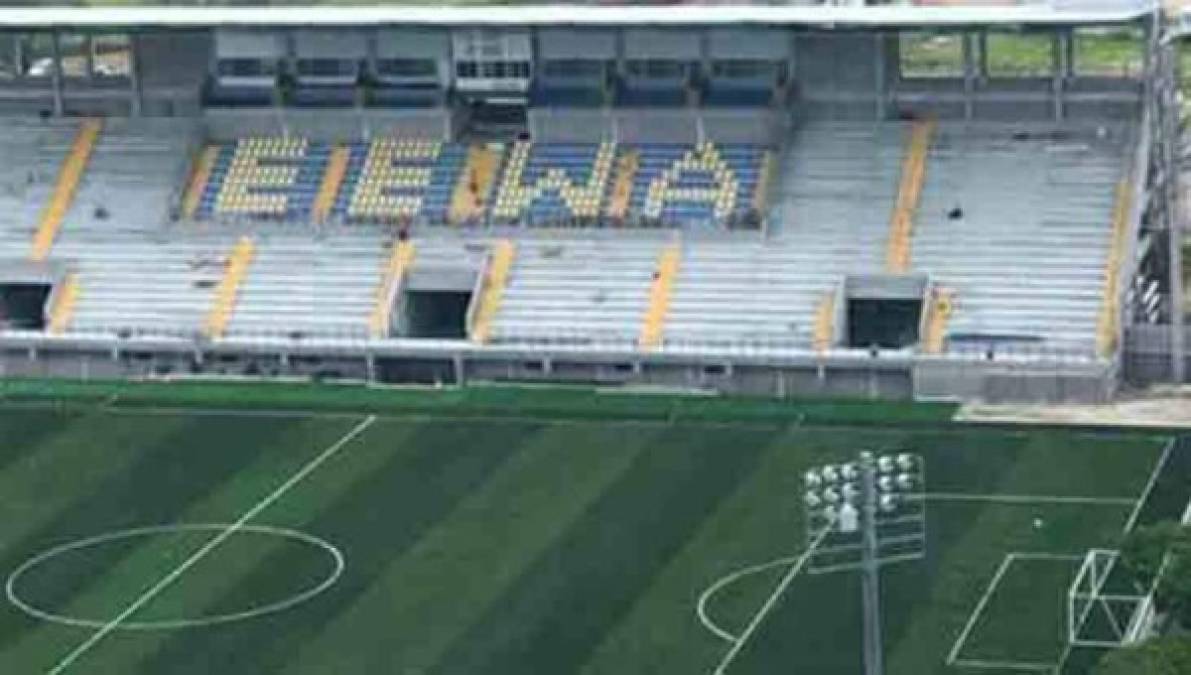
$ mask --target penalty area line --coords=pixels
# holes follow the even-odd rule
[[[175,568],[146,590],[122,611],[87,638],[48,671],[46,675],[59,675],[177,580],[189,570],[242,528],[251,520],[277,501],[289,491],[371,426],[378,418],[374,415],[369,415],[334,443],[325,449],[272,492],[243,514],[240,518],[216,535]]]
[[[951,666],[955,664],[970,634],[973,630],[1000,582],[1012,564],[1016,556],[1011,553],[1004,557],[991,580],[956,640],[946,659],[946,664]]]
[[[1117,506],[1134,506],[1136,499],[1132,497],[1041,495],[1017,494],[994,494],[933,492],[914,495],[928,501],[966,501],[1011,504],[1055,504]]]

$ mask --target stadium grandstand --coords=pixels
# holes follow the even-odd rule
[[[525,380],[631,383],[761,394],[1104,400],[1127,378],[1182,379],[1181,258],[1170,232],[1174,222],[1171,28],[1179,19],[1134,2],[1054,1],[989,5],[575,7],[157,8],[0,8],[0,330],[0,372],[13,375],[115,377],[195,373],[426,382]]]

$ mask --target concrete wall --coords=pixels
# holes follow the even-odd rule
[[[193,373],[258,377],[300,377],[423,382],[492,381],[654,385],[783,398],[805,396],[899,399],[976,399],[990,401],[1060,401],[1103,402],[1115,394],[1115,370],[1108,364],[987,363],[940,359],[858,359],[821,361],[811,358],[765,362],[729,357],[675,356],[597,352],[559,354],[490,350],[474,351],[468,346],[388,349],[369,357],[361,348],[315,348],[311,346],[257,345],[240,348],[176,344],[165,349],[93,346],[86,348],[30,344],[22,349],[11,342],[0,348],[0,376],[91,378]]]
[[[451,126],[450,111],[444,108],[429,109],[365,110],[330,111],[322,110],[266,109],[206,109],[203,117],[207,134],[213,140],[229,140],[250,135],[299,135],[330,142],[359,140],[380,136],[397,136],[447,140],[450,136]]]
[[[791,127],[791,119],[786,110],[729,109],[642,109],[638,108],[561,109],[530,109],[529,114],[529,128],[534,139],[541,142],[597,142],[611,137],[625,143],[660,142],[694,143],[704,139],[727,143],[778,144]]]

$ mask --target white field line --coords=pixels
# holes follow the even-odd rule
[[[1016,556],[1012,553],[1005,556],[981,598],[972,612],[968,620],[949,653],[946,661],[947,665],[954,665],[963,647],[1000,582],[1008,570]]]
[[[1063,650],[1059,658],[1059,662],[1052,670],[1053,675],[1060,675],[1066,662],[1074,648],[1073,644],[1069,640]]]
[[[915,495],[928,501],[963,501],[986,502],[1010,504],[1062,504],[1085,505],[1121,506],[1134,506],[1137,498],[1129,497],[1069,496],[1057,495],[997,494],[955,493],[935,492]]]
[[[696,613],[703,626],[718,637],[730,643],[735,643],[741,638],[732,634],[715,623],[710,617],[707,610],[707,606],[710,601],[719,591],[744,577],[774,568],[796,563],[801,555],[793,555],[746,567],[725,575],[704,590],[697,602]]]
[[[950,665],[973,669],[998,670],[1027,671],[1048,673],[1053,671],[1055,667],[1053,664],[1045,664],[1025,662],[959,659]]]
[[[1054,672],[1059,665],[1014,661],[999,661],[983,659],[967,659],[958,657],[966,643],[970,635],[1004,575],[1015,560],[1040,560],[1072,562],[1082,560],[1082,556],[1067,554],[1040,552],[1011,552],[1006,555],[984,594],[981,598],[948,656],[946,663],[950,665],[974,669],[1043,672]],[[1060,659],[1059,664],[1065,659],[1065,653]]]
[[[1175,444],[1175,440],[1171,439],[1167,443],[1160,458],[1156,463],[1146,484],[1140,496],[1136,499],[1134,508],[1122,531],[1127,534],[1133,531],[1144,505],[1154,488],[1173,451]]]
[[[48,671],[48,675],[59,675],[163,591],[179,579],[185,573],[258,515],[274,503],[372,425],[378,418],[370,415],[356,425],[337,441],[328,447],[272,492],[247,511],[237,520],[211,539],[173,570],[144,592],[122,611],[76,647]]]
[[[830,532],[831,527],[824,527],[821,533],[815,538],[804,552],[797,559],[772,592],[763,605],[753,617],[739,637],[735,639],[730,649],[725,655],[713,672],[716,675],[723,675],[768,614],[776,605],[778,599],[782,596],[816,550]]]
[[[120,415],[203,416],[263,418],[357,419],[364,412],[303,409],[299,408],[254,408],[242,409],[214,407],[115,405],[110,407],[97,406],[102,412]],[[508,422],[541,423],[578,426],[664,427],[673,425],[667,418],[615,419],[571,417],[555,417],[548,415],[477,415],[459,414],[444,410],[440,412],[406,412],[370,413],[379,419],[417,422],[450,420],[484,422]],[[787,420],[769,422],[748,420],[733,422],[679,418],[675,421],[687,425],[708,428],[737,429],[781,429],[787,426],[793,428],[801,424],[805,416]],[[18,401],[5,401],[0,398],[0,406],[22,409],[57,409],[60,405],[53,403]],[[90,404],[80,404],[84,408]]]

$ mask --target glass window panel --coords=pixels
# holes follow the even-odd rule
[[[761,60],[723,60],[713,62],[711,69],[713,77],[730,78],[750,79],[768,76],[774,73],[777,65],[772,62]]]
[[[1136,77],[1141,75],[1143,66],[1143,37],[1140,29],[1128,28],[1080,28],[1075,30],[1075,69],[1077,74],[1084,75],[1115,77]]]
[[[19,36],[14,33],[0,33],[0,80],[10,80],[15,78],[21,70],[18,60],[18,48]]]
[[[675,79],[683,77],[685,71],[683,62],[670,60],[634,60],[626,63],[626,70],[631,75],[644,78]]]
[[[605,67],[605,62],[598,60],[567,59],[563,60],[552,60],[544,62],[541,67],[542,75],[553,77],[591,78],[603,75]]]
[[[350,75],[354,72],[354,62],[349,60],[329,59],[302,59],[297,61],[297,74],[305,76],[321,76],[328,77]]]
[[[223,59],[218,62],[217,73],[221,76],[244,77],[251,77],[272,76],[276,74],[276,64],[272,62],[258,59]]]
[[[377,72],[383,75],[397,77],[433,77],[437,75],[437,62],[431,59],[384,59],[377,62]]]
[[[477,62],[471,61],[465,61],[456,63],[456,71],[457,77],[473,79],[479,76],[479,68]]]
[[[964,73],[963,43],[961,34],[922,31],[901,33],[899,37],[900,72],[902,77],[911,78],[938,77],[962,77]]]
[[[89,77],[90,40],[89,36],[78,34],[62,34],[59,38],[61,65],[64,77],[76,79]]]
[[[92,76],[99,78],[125,78],[130,76],[132,59],[130,38],[126,35],[97,35],[92,37]]]
[[[1050,34],[1032,33],[1014,33],[994,32],[987,35],[987,53],[986,57],[988,74],[993,77],[1045,77],[1053,74],[1053,41]]]
[[[48,33],[24,34],[21,39],[21,69],[26,77],[41,78],[49,78],[52,74],[54,66],[52,36]]]

